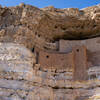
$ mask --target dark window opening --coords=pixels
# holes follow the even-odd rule
[[[36,52],[36,64],[38,64],[39,58],[39,52]]]
[[[56,25],[55,28],[58,28]]]
[[[62,30],[66,30],[66,28],[65,27],[61,27]]]
[[[93,28],[97,27],[97,25],[93,25]]]
[[[13,15],[12,12],[11,15]]]
[[[78,49],[75,51],[79,52],[79,49]]]
[[[32,48],[32,52],[34,52],[34,48]]]
[[[40,37],[40,35],[37,36]]]
[[[49,58],[48,54],[46,57],[47,58]]]
[[[26,26],[29,28],[30,28],[30,26]]]

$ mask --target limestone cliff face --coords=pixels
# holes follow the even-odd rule
[[[3,42],[15,42],[23,44],[25,44],[25,46],[29,48],[33,48],[35,45],[48,48],[47,43],[49,42],[53,42],[60,39],[83,39],[88,38],[95,37],[100,35],[100,24],[99,26],[100,18],[99,19],[100,11],[100,5],[95,5],[97,6],[90,7],[83,9],[80,10],[76,8],[71,8],[59,9],[52,7],[40,8],[42,9],[37,8],[33,6],[21,4],[19,6],[13,7],[8,7],[10,8],[4,7],[0,7],[0,41]],[[41,42],[41,46],[40,44]]]
[[[13,7],[0,7],[0,100],[99,100],[100,98],[100,43],[100,36],[99,38],[100,32],[100,5],[95,6],[86,8],[80,10],[76,8],[71,8],[59,9],[52,7],[52,6],[40,9],[29,5],[21,4],[19,6]],[[55,67],[51,65],[50,67],[46,66],[44,67],[39,63],[40,61],[37,62],[37,52],[41,51],[50,50],[49,55],[55,58],[55,52],[57,57],[54,59],[50,58],[50,60],[54,61],[54,64],[58,64],[56,59],[64,60],[61,53],[57,54],[59,48],[60,52],[64,51],[71,52],[68,56],[64,55],[67,61],[63,60],[71,66],[66,69],[67,64],[63,66],[66,68],[60,67],[63,65],[59,63],[59,67]],[[87,52],[87,59],[88,63],[86,67],[87,69],[82,68],[79,64],[79,69],[76,74],[73,68],[74,64],[75,54],[72,53],[78,51],[82,49],[80,49],[72,51],[73,46],[80,46],[83,45],[87,48],[83,50],[83,57]],[[83,75],[85,69],[87,74],[87,80],[73,80],[74,75]],[[41,57],[42,61],[47,53],[43,53]],[[78,60],[82,59],[80,58],[81,52],[80,55],[75,58],[80,57]],[[69,58],[72,59],[70,63]],[[50,56],[46,56],[47,59]],[[34,47],[35,49],[37,51],[34,51]],[[60,41],[59,43],[56,41]],[[53,52],[51,55],[51,51]],[[83,59],[82,57],[83,61],[86,57]],[[64,39],[66,40],[59,40]],[[80,40],[85,39],[87,40]]]

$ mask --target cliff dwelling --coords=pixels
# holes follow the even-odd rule
[[[52,7],[39,8],[29,5],[22,4],[15,7],[0,7],[0,100],[100,100],[100,5],[95,6],[86,8],[80,10],[77,8],[70,8],[60,9]]]
[[[42,68],[59,69],[65,69],[70,68],[68,69],[72,68],[74,71],[73,79],[78,80],[83,80],[88,79],[87,76],[87,71],[86,73],[88,66],[87,57],[86,50],[85,46],[77,46],[73,48],[71,52],[67,53],[63,52],[58,52],[60,51],[56,52],[40,51],[38,57],[38,65],[39,63]]]
[[[45,50],[41,49],[35,49],[36,58],[37,62],[37,64],[40,64],[41,68],[44,69],[51,69],[55,70],[60,69],[72,69],[73,71],[73,80],[86,80],[90,78],[88,74],[89,74],[87,70],[90,68],[96,67],[98,66],[99,68],[100,64],[100,51],[99,53],[100,47],[99,38],[92,38],[94,39],[78,40],[72,40],[74,41],[68,40],[60,40],[59,43],[57,41],[56,44],[58,46],[56,46],[58,50],[56,51],[52,51],[44,49]],[[95,78],[97,76],[93,75],[90,76]]]

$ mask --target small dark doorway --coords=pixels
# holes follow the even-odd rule
[[[38,64],[39,58],[39,52],[36,52],[36,64]]]
[[[33,47],[31,51],[32,51],[33,54],[34,52],[34,48]]]

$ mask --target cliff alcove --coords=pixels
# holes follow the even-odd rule
[[[14,7],[0,7],[0,100],[99,100],[100,98],[100,5],[85,8],[80,10],[76,8],[70,8],[60,9],[52,7],[53,6],[43,8],[39,8],[29,5],[21,4]]]

